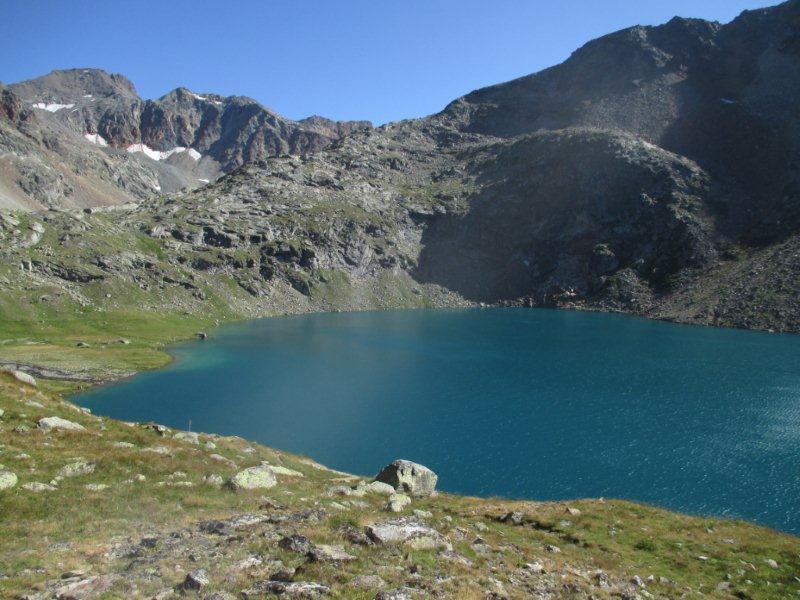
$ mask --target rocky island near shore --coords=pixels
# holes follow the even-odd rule
[[[612,311],[693,324],[799,333],[800,329],[800,135],[800,0],[745,13],[728,24],[677,18],[659,27],[634,27],[592,41],[551,69],[470,93],[433,116],[374,127],[365,121],[287,120],[248,98],[175,90],[157,100],[143,100],[127,78],[95,69],[69,69],[0,89],[0,597],[26,599],[341,597],[398,600],[405,598],[794,598],[800,591],[800,539],[737,521],[688,516],[617,500],[545,502],[469,498],[438,492],[437,467],[404,460],[374,467],[376,478],[347,474],[246,440],[93,416],[65,399],[65,395],[168,363],[167,343],[213,335],[215,325],[249,318],[320,311],[477,306],[520,306]]]

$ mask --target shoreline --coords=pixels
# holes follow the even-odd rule
[[[473,310],[514,310],[529,309],[529,307],[484,306],[482,307],[462,307],[427,309],[388,309],[357,311],[313,311],[298,313],[285,313],[251,319],[222,323],[208,331],[212,332],[231,326],[244,326],[248,323],[283,317],[295,317],[332,314],[338,312],[383,314],[389,312],[402,313],[423,310],[431,312],[467,312]],[[771,528],[789,535],[798,536],[798,532],[782,529],[778,526],[745,517],[727,517],[723,514],[674,508],[658,502],[619,497],[631,502],[640,503],[666,510],[677,511],[683,514],[700,518],[708,518],[746,522],[759,526]],[[168,364],[151,370],[162,369],[166,366],[174,364],[177,358],[170,348],[175,346],[213,342],[214,336],[210,334],[209,339],[195,339],[189,338],[169,344],[164,350],[172,358]],[[497,496],[490,494],[486,496],[477,496],[482,498],[497,497],[507,501],[527,501],[546,502],[569,501],[571,499],[555,499],[521,495]],[[688,324],[651,319],[637,315],[618,312],[605,314],[614,314],[623,319],[634,317],[638,320],[649,321],[654,325],[659,323],[667,326]],[[73,399],[98,387],[93,385],[65,397],[76,406],[83,406]],[[253,440],[252,435],[242,434],[235,432],[224,434],[210,429],[203,432],[218,435],[241,435],[246,439]],[[104,382],[102,385],[112,385],[146,371],[131,374],[128,378]],[[575,310],[574,312],[601,314],[606,311],[591,311]],[[302,449],[293,451],[316,458],[312,453],[307,454]],[[158,422],[151,419],[139,420],[139,423]],[[179,426],[167,425],[176,429],[183,429]],[[736,328],[717,328],[736,331]],[[564,309],[544,309],[551,311]],[[128,420],[120,415],[119,419]]]

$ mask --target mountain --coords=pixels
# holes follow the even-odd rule
[[[197,94],[181,87],[156,100],[141,100],[129,79],[95,69],[55,71],[43,77],[4,87],[4,103],[26,112],[27,129],[21,130],[18,122],[8,119],[2,123],[4,143],[16,151],[6,155],[0,205],[35,208],[65,206],[90,206],[134,201],[158,194],[198,187],[250,161],[283,154],[304,154],[318,150],[354,130],[371,126],[366,122],[335,122],[317,116],[300,121],[288,121],[249,98]]]
[[[28,265],[6,277],[13,286],[23,286],[33,272],[45,283],[70,286],[83,305],[106,306],[97,284],[170,291],[150,299],[159,310],[201,311],[211,296],[248,316],[290,311],[481,303],[611,310],[685,322],[800,332],[800,226],[798,204],[798,94],[800,82],[800,1],[792,0],[772,8],[746,12],[727,25],[677,18],[660,27],[633,27],[586,44],[560,66],[457,98],[439,114],[375,128],[314,118],[296,123],[282,120],[251,101],[176,90],[158,101],[140,101],[127,79],[93,71],[67,71],[6,89],[5,129],[27,140],[41,131],[41,146],[51,154],[81,143],[81,160],[116,161],[108,173],[131,172],[114,188],[146,200],[98,218],[53,211],[44,220],[59,243],[4,244],[6,263]],[[171,190],[208,167],[207,179],[229,170],[220,180],[195,190],[162,195],[140,191],[149,181],[166,191],[167,169],[175,174]],[[48,189],[49,180],[37,172],[28,178],[30,190]],[[29,233],[6,224],[5,240],[28,239]],[[103,148],[79,138],[96,135],[109,143]]]

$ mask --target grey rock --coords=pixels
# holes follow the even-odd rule
[[[297,553],[306,554],[310,553],[314,546],[308,538],[304,536],[295,534],[290,536],[285,537],[279,541],[279,547],[285,550]]]
[[[277,479],[271,468],[265,465],[261,465],[245,469],[239,472],[231,478],[230,483],[231,487],[235,490],[244,490],[265,489],[273,487],[277,484]]]
[[[0,490],[6,490],[12,488],[17,485],[18,479],[17,475],[11,471],[5,470],[0,469]]]
[[[48,417],[43,418],[38,421],[38,427],[45,431],[50,431],[56,429],[74,431],[81,431],[85,429],[82,425],[56,416]]]
[[[405,508],[411,504],[411,499],[408,495],[400,493],[393,493],[389,498],[386,505],[386,509],[392,512],[402,512]]]
[[[309,559],[315,562],[349,562],[357,560],[357,557],[347,553],[343,547],[339,545],[315,545],[308,553]]]
[[[374,543],[384,545],[393,545],[402,544],[417,549],[443,549],[452,550],[451,545],[444,536],[431,527],[414,519],[402,518],[377,523],[367,526],[365,530],[367,535]]]
[[[58,477],[74,477],[88,475],[94,473],[96,469],[96,463],[82,460],[67,464],[58,471]]]
[[[391,486],[396,490],[412,496],[422,497],[429,496],[434,492],[438,478],[436,474],[425,466],[405,460],[396,460],[382,469],[375,479]]]
[[[185,579],[181,585],[182,589],[189,590],[199,591],[210,583],[210,579],[205,570],[201,569],[191,572],[186,575]]]

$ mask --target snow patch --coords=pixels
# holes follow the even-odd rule
[[[202,101],[208,101],[208,98],[197,94],[193,93],[190,92],[190,95],[196,99]]]
[[[721,98],[720,101],[725,104],[731,105],[734,104],[738,104],[738,101],[730,99],[725,98]]]
[[[69,109],[74,107],[76,105],[73,103],[69,104],[49,103],[40,102],[32,104],[32,107],[35,108],[48,111],[53,113],[59,110],[64,109]]]
[[[200,178],[197,180],[206,184],[210,183],[211,182],[207,179],[204,179]]]
[[[159,183],[155,183],[153,187],[157,192],[161,192],[162,190],[162,189]]]
[[[149,148],[146,144],[140,143],[130,145],[126,149],[128,153],[142,153],[144,154],[153,160],[160,161],[168,159],[171,155],[187,152],[192,159],[199,160],[202,155],[192,148],[180,147],[176,147],[170,150],[164,151],[160,151]]]
[[[82,97],[87,98],[91,98],[93,97],[92,94],[86,94]]]
[[[108,144],[106,140],[98,133],[85,133],[84,136],[85,139],[94,144],[101,146],[107,146]]]

